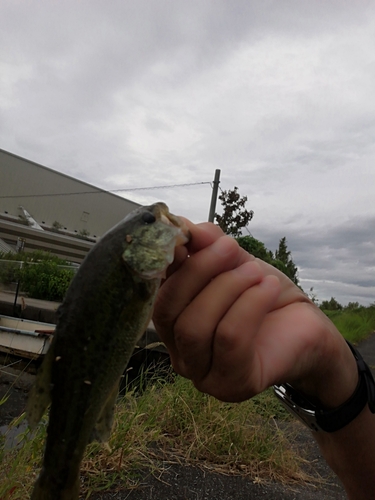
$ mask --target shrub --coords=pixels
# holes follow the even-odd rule
[[[20,271],[19,275],[22,285],[22,290],[26,292],[29,296],[34,298],[55,301],[61,301],[64,297],[65,294],[74,275],[74,271],[73,270],[61,268],[57,263],[49,261],[43,261],[45,262],[33,263],[26,263]]]
[[[21,281],[21,289],[31,297],[44,300],[59,301],[63,299],[69,285],[74,275],[74,270],[62,267],[68,263],[60,258],[47,252],[37,251],[29,253],[23,252],[16,254],[0,254],[0,259],[7,260],[0,267],[0,281],[4,284]],[[18,266],[20,261],[23,263],[22,267]]]

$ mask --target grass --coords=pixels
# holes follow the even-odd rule
[[[369,307],[360,307],[353,309],[344,308],[343,310],[331,311],[324,311],[326,315],[330,318],[342,335],[349,341],[355,343],[359,342],[369,336],[369,334],[375,331],[375,309],[374,305]]]
[[[82,492],[87,499],[92,492],[105,491],[111,489],[136,487],[143,471],[159,476],[166,467],[177,463],[194,465],[222,473],[247,475],[260,480],[275,479],[284,482],[312,480],[302,469],[303,460],[292,447],[293,437],[291,426],[282,424],[291,418],[274,398],[271,390],[241,404],[226,404],[198,392],[188,380],[176,376],[174,383],[165,383],[166,377],[154,377],[141,394],[130,388],[118,402],[115,423],[108,449],[96,443],[89,445],[81,468]],[[20,500],[28,497],[40,469],[47,427],[47,417],[44,417],[36,432],[32,437],[27,429],[21,437],[21,445],[18,449],[4,450],[4,438],[0,436],[0,500]],[[375,307],[361,308],[352,310],[325,311],[346,339],[357,343],[375,330]],[[21,416],[11,426],[18,425],[25,416]],[[6,402],[6,395],[0,405]]]
[[[158,475],[169,465],[175,463],[190,464],[228,474],[240,474],[262,479],[275,479],[285,482],[303,480],[308,477],[301,470],[302,459],[293,451],[290,432],[280,429],[279,423],[290,418],[277,402],[270,391],[242,404],[226,404],[198,392],[190,382],[177,376],[174,383],[166,383],[159,379],[154,379],[140,396],[131,391],[118,401],[115,424],[109,445],[110,449],[96,443],[89,445],[81,469],[82,484],[81,489],[87,499],[94,492],[120,487],[136,487],[140,472],[146,470]],[[21,437],[21,448],[6,451],[1,445],[0,458],[2,465],[0,476],[0,500],[17,500],[27,498],[40,469],[48,417],[44,417],[35,435],[31,436],[27,429]],[[23,416],[11,425],[20,424]]]

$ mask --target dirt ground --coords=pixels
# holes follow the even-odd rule
[[[318,448],[309,431],[297,422],[298,430],[298,438],[295,445],[307,459],[306,471],[323,482],[300,485],[296,484],[287,486],[274,482],[259,482],[249,478],[238,476],[229,476],[220,474],[188,465],[166,465],[163,474],[157,477],[153,476],[151,472],[144,471],[140,474],[142,478],[139,485],[136,489],[122,489],[121,485],[109,492],[92,494],[91,500],[229,500],[255,499],[282,500],[343,500],[347,498],[340,483],[330,470],[321,456]],[[8,396],[6,402],[0,406],[0,428],[3,428],[24,411],[31,379],[14,383],[12,377],[2,378],[0,382],[0,401],[4,396]]]

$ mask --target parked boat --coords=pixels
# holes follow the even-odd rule
[[[52,340],[56,325],[52,324],[0,315],[0,352],[33,360],[37,360],[44,356],[48,349]]]

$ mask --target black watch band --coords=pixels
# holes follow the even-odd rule
[[[371,412],[375,414],[375,383],[370,369],[354,346],[348,342],[347,343],[356,360],[358,369],[359,381],[356,389],[353,395],[344,403],[340,406],[331,410],[324,409],[317,404],[312,402],[305,396],[297,391],[289,384],[274,385],[275,394],[289,411],[296,416],[306,425],[311,429],[317,431],[334,432],[343,428],[356,418],[368,403]]]

